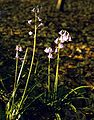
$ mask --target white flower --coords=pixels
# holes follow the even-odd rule
[[[16,49],[14,50],[19,51],[21,52],[22,51],[22,47],[20,45],[16,45]]]
[[[43,51],[47,53],[52,53],[53,51],[51,47],[47,48]]]
[[[62,36],[61,44],[62,43],[68,40],[68,36],[66,35]]]
[[[38,27],[43,26],[43,23],[40,23],[38,26]]]
[[[28,20],[28,24],[31,24],[32,20]]]
[[[62,35],[62,30],[58,33],[61,35]]]
[[[62,35],[61,37],[60,35],[59,39],[61,43],[64,43],[65,41]]]
[[[48,58],[53,58],[52,54],[50,53],[49,52]]]
[[[19,50],[19,46],[17,45],[16,44],[16,49],[14,50],[18,51]]]
[[[59,38],[58,38],[54,41],[57,45],[59,42]]]
[[[47,48],[44,50],[44,52],[49,53],[48,56],[48,58],[53,58],[52,53],[53,51],[51,47]]]
[[[16,54],[15,58],[19,58],[18,53],[17,51]]]
[[[68,41],[72,41],[71,36],[69,36]]]
[[[30,11],[35,12],[35,8],[34,8]]]
[[[58,48],[56,46],[55,51],[56,54],[58,52]]]
[[[42,21],[42,19],[38,17],[38,20],[41,21]]]
[[[19,46],[19,50],[20,52],[23,51],[21,46]]]
[[[28,34],[31,35],[34,33],[30,31],[29,32]]]

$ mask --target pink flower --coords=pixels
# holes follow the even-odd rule
[[[69,36],[68,41],[72,41],[71,36]]]
[[[61,43],[66,42],[68,40],[68,36],[65,35],[63,36],[62,37]]]
[[[43,51],[47,53],[48,53],[48,58],[53,58],[52,53],[53,51],[51,47],[47,48]]]
[[[59,42],[59,38],[58,38],[54,41],[57,45]]]
[[[62,32],[62,30],[58,33],[62,36],[59,37],[60,42],[63,43],[67,41],[71,41],[71,37],[67,31],[63,30]]]
[[[52,53],[53,51],[51,47],[47,48],[43,51],[47,53]]]
[[[50,53],[49,52],[48,58],[53,58],[52,54]]]

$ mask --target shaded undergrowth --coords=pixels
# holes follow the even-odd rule
[[[36,54],[35,58],[34,67],[38,61],[37,75],[32,76],[33,80],[32,82],[31,80],[29,86],[30,88],[35,81],[41,83],[37,90],[33,94],[37,94],[43,92],[47,89],[46,82],[47,84],[47,62],[46,57],[44,53],[44,48],[50,45],[54,46],[53,41],[57,38],[59,30],[63,29],[67,30],[71,34],[72,38],[72,42],[63,45],[65,46],[63,50],[61,50],[60,55],[59,81],[59,97],[64,96],[70,90],[82,85],[89,85],[93,86],[94,84],[94,32],[94,15],[93,0],[87,1],[72,1],[67,0],[65,4],[65,9],[64,13],[56,10],[54,5],[47,2],[38,3],[38,7],[41,8],[39,15],[43,22],[44,26],[38,30],[37,37],[37,43]],[[7,98],[13,88],[12,84],[13,82],[15,70],[15,45],[20,44],[25,49],[28,45],[29,49],[29,53],[28,60],[29,60],[32,55],[32,51],[33,41],[32,43],[33,37],[29,37],[28,33],[30,30],[34,31],[34,25],[30,26],[28,25],[27,21],[34,18],[34,15],[30,12],[37,3],[30,2],[32,3],[25,2],[27,3],[15,2],[10,2],[8,3],[0,4],[0,61],[0,89],[2,93]],[[78,97],[81,95],[76,96],[76,94],[69,97],[66,106],[63,102],[58,102],[57,106],[61,106],[61,108],[57,107],[57,109],[47,105],[43,103],[41,99],[37,101],[27,110],[23,119],[26,119],[25,116],[33,120],[37,120],[48,119],[52,120],[55,119],[55,114],[58,110],[63,120],[72,119],[77,120],[82,118],[84,120],[88,119],[93,120],[94,108],[94,94],[93,96],[94,90],[92,89],[85,89],[79,92],[83,93],[82,94],[82,98]],[[53,68],[51,71],[53,74],[56,62],[52,61],[51,65]],[[22,88],[25,83],[25,77],[21,78]],[[28,66],[31,64],[28,62],[28,65],[23,74],[23,77],[28,70]],[[2,101],[4,100],[3,95],[0,95],[0,100]],[[53,82],[55,76],[52,74],[51,78]],[[18,90],[18,95],[22,91]],[[77,108],[77,112],[75,112],[75,108]],[[27,114],[31,111],[31,115]]]

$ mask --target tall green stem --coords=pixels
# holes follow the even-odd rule
[[[54,92],[57,93],[58,81],[58,75],[59,63],[59,54],[60,50],[59,45],[58,43],[58,49],[57,60],[56,69],[56,73],[54,85]]]
[[[17,77],[18,67],[18,58],[16,58],[16,64],[15,75],[15,79],[14,88],[15,86]],[[18,51],[16,51],[16,54],[18,54]]]
[[[16,59],[16,64],[15,75],[14,88],[13,93],[15,91],[16,87],[17,78],[18,70],[18,56]],[[14,94],[13,97],[12,104],[14,104]],[[17,56],[18,54],[18,49],[16,52]]]
[[[49,57],[48,66],[48,93],[50,93],[50,59]]]
[[[9,99],[9,102],[7,103],[7,109],[6,109],[6,113],[7,115],[6,115],[6,119],[11,118],[11,114],[10,113],[12,112],[12,108],[14,107],[14,97],[15,97],[15,94],[18,87],[18,84],[19,84],[19,80],[21,76],[21,75],[24,65],[25,64],[26,56],[27,56],[28,48],[26,49],[26,51],[25,51],[24,59],[21,66],[21,68],[18,76],[18,79],[17,76],[15,78],[16,81],[15,81],[15,83],[14,83],[14,89],[13,90],[11,98]],[[17,74],[17,66],[18,66],[18,60],[16,61],[16,74]],[[17,80],[16,79],[17,79]],[[12,103],[11,103],[12,102]],[[11,107],[10,107],[11,106]]]
[[[33,52],[31,63],[28,75],[26,83],[22,97],[20,102],[19,107],[19,109],[24,99],[26,92],[29,81],[32,70],[32,65],[33,67],[35,53],[36,45],[36,39],[37,31],[36,18],[36,11],[35,14],[35,30],[34,39]]]

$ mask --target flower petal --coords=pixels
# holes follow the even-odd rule
[[[47,53],[52,53],[53,51],[51,47],[47,48],[43,51]]]
[[[28,20],[28,24],[31,24],[32,20]]]
[[[18,51],[19,50],[19,46],[17,45],[16,44],[16,49],[14,50]]]
[[[58,38],[54,41],[57,45],[59,42],[59,38]]]
[[[56,46],[55,51],[56,54],[58,52],[58,48]]]
[[[61,35],[62,35],[62,30],[58,33]]]
[[[31,35],[34,33],[30,31],[29,32],[28,34]]]
[[[52,54],[50,53],[49,52],[48,58],[53,58]]]

